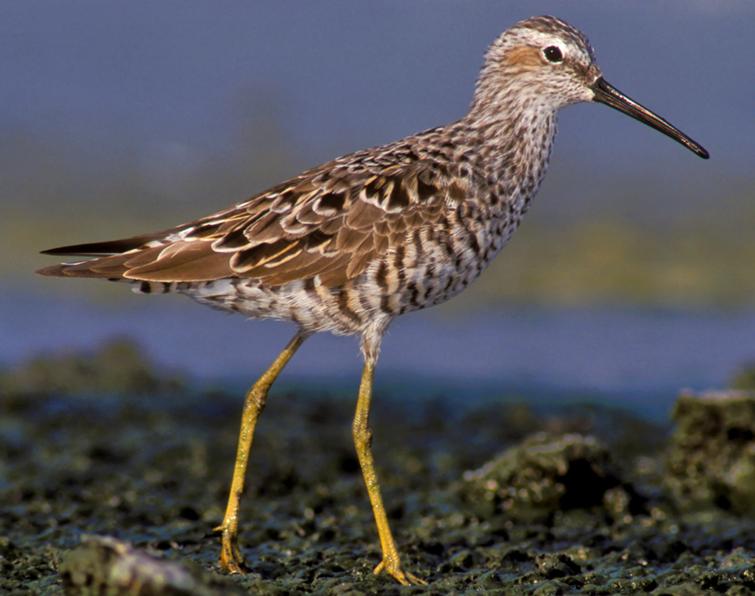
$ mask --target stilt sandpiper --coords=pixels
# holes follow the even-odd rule
[[[377,527],[383,557],[374,573],[386,572],[402,584],[422,582],[403,568],[388,522],[373,461],[369,415],[374,371],[383,335],[395,316],[441,303],[465,289],[493,259],[518,226],[544,176],[556,130],[557,110],[576,102],[598,102],[610,106],[668,135],[701,157],[708,158],[706,149],[605,81],[586,36],[562,20],[544,15],[521,21],[496,38],[486,54],[469,112],[457,121],[381,146],[349,154],[304,172],[234,206],[173,228],[119,240],[63,247],[45,251],[53,255],[76,255],[89,258],[41,269],[42,275],[101,278],[129,282],[141,293],[179,292],[210,306],[237,312],[249,317],[288,320],[298,325],[298,332],[246,395],[232,482],[225,517],[217,529],[222,535],[220,565],[231,573],[244,571],[243,558],[237,542],[239,505],[255,426],[273,382],[308,335],[321,331],[360,336],[364,365],[352,429],[357,453]]]

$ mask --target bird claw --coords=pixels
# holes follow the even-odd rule
[[[237,535],[221,525],[212,530],[216,532],[222,532],[222,539],[219,563],[220,567],[229,574],[244,574],[247,570],[244,562],[244,558],[238,546]]]
[[[401,584],[406,586],[413,585],[427,585],[426,581],[408,572],[403,571],[401,568],[400,562],[384,558],[374,569],[373,573],[377,575],[383,572],[388,574]]]

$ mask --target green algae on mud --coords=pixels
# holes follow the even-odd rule
[[[116,381],[83,388],[79,377],[70,389],[60,383],[47,392],[43,383],[5,372],[14,390],[0,392],[0,592],[62,593],[65,581],[69,593],[93,593],[87,570],[103,571],[82,536],[109,535],[134,547],[132,560],[169,561],[185,569],[208,594],[235,590],[268,593],[381,593],[400,590],[388,579],[371,575],[380,555],[371,515],[351,442],[353,401],[302,392],[273,394],[259,426],[249,470],[249,488],[242,502],[240,543],[252,572],[244,576],[224,577],[217,569],[218,540],[211,530],[222,518],[235,448],[242,394],[177,392],[181,379],[167,381],[145,361],[94,358],[92,376]],[[705,590],[744,595],[755,589],[755,523],[750,513],[722,509],[715,499],[691,512],[668,487],[664,429],[623,412],[600,406],[536,408],[506,401],[459,405],[458,399],[406,400],[401,394],[377,395],[373,420],[376,458],[388,509],[407,567],[429,581],[428,592],[500,591],[506,593],[556,594],[579,591],[596,594],[624,593],[691,594]],[[42,379],[66,379],[71,360],[46,361]],[[469,485],[477,475],[492,496],[489,503]],[[143,392],[134,390],[147,369],[156,383]],[[738,449],[749,449],[745,434],[737,432]],[[671,449],[692,452],[676,436]],[[687,432],[683,418],[674,433]],[[513,482],[518,490],[509,492],[503,482]]]

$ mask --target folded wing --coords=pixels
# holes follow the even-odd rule
[[[255,278],[271,286],[316,276],[328,287],[336,287],[359,275],[370,262],[403,241],[409,228],[435,225],[442,218],[449,196],[459,197],[459,181],[454,182],[422,161],[379,167],[336,161],[316,168],[232,208],[172,229],[121,240],[57,248],[44,252],[56,255],[75,255],[95,258],[44,268],[39,273],[49,275],[168,282],[197,282],[233,277]]]

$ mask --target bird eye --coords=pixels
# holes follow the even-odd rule
[[[544,54],[547,60],[554,63],[561,62],[563,59],[563,55],[560,49],[556,46],[549,46],[544,49]]]

